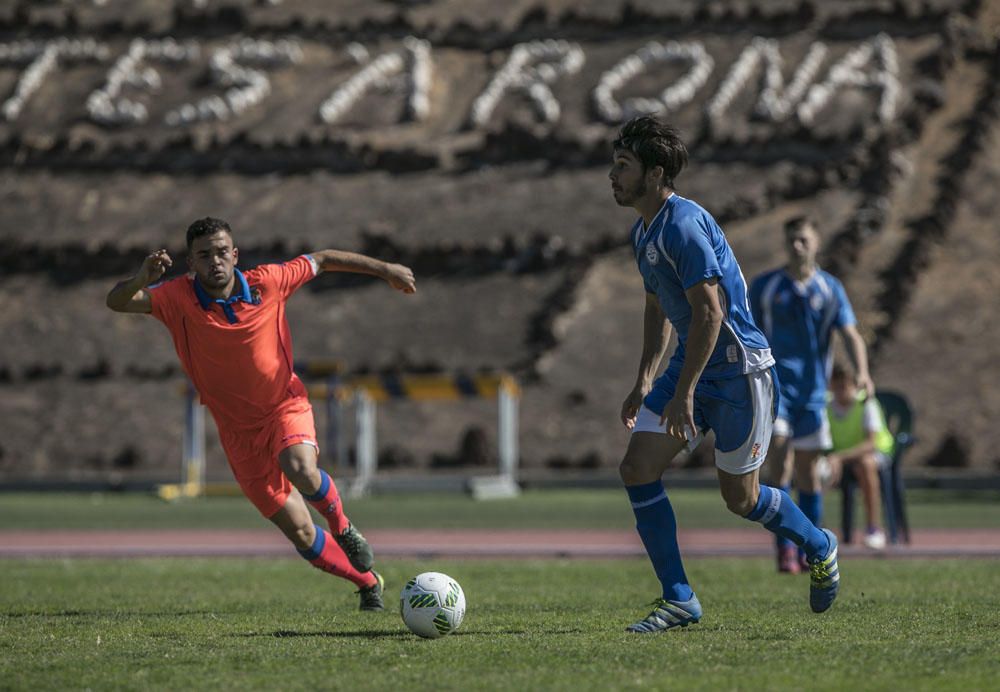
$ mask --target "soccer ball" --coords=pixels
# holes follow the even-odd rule
[[[409,580],[402,589],[400,601],[400,611],[403,621],[412,632],[424,638],[437,638],[448,634],[458,629],[464,617],[466,606],[465,594],[458,582],[444,574],[436,572],[425,572]]]

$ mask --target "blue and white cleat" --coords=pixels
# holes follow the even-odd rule
[[[687,601],[679,601],[667,600],[660,598],[653,602],[654,610],[645,618],[627,627],[625,631],[635,633],[651,633],[660,632],[677,627],[686,627],[690,624],[699,622],[702,615],[702,608],[695,594]]]
[[[810,605],[813,612],[820,613],[830,608],[837,596],[840,583],[840,578],[837,551],[838,551],[838,542],[836,537],[829,529],[822,529],[829,539],[830,547],[825,557],[815,559],[810,564]]]

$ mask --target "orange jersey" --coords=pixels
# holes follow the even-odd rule
[[[318,266],[311,256],[303,255],[286,263],[262,265],[242,273],[237,270],[234,295],[224,302],[208,296],[192,275],[172,279],[150,288],[152,315],[169,329],[182,366],[218,423],[228,429],[257,428],[267,423],[276,413],[280,404],[290,398],[306,398],[305,387],[293,371],[292,342],[285,314],[285,304],[290,295],[318,273]]]

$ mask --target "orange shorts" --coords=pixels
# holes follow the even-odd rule
[[[219,424],[220,439],[233,473],[244,494],[257,508],[263,516],[270,517],[283,507],[292,489],[292,485],[281,469],[278,460],[279,454],[288,447],[299,444],[310,444],[318,450],[312,409],[308,399],[296,398],[284,402],[272,418],[263,427],[248,429],[229,428]]]

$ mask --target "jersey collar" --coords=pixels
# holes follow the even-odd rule
[[[807,293],[812,286],[818,285],[819,280],[818,278],[820,270],[818,264],[809,278],[804,281],[797,280],[788,270],[787,267],[782,267],[781,270],[786,278],[801,295]]]
[[[202,308],[207,311],[215,304],[220,304],[229,324],[234,324],[239,321],[232,306],[234,302],[241,301],[252,304],[254,301],[247,280],[241,271],[234,268],[234,274],[240,289],[228,298],[213,299],[201,285],[196,276],[194,280],[194,291]]]
[[[669,219],[670,212],[670,208],[676,198],[676,193],[671,192],[665,200],[660,209],[646,228],[644,220],[640,215],[639,221],[640,227],[640,235],[645,236],[652,228],[656,226],[662,215],[665,221]]]

